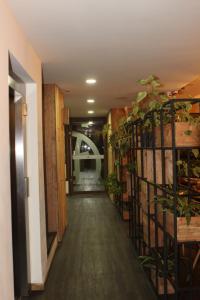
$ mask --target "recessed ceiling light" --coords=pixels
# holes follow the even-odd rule
[[[89,110],[88,113],[89,114],[93,114],[95,112],[93,110]]]
[[[87,103],[94,103],[96,101],[93,99],[87,99]]]
[[[90,78],[86,80],[87,85],[88,84],[92,84],[91,85],[96,83],[96,79],[92,78]]]

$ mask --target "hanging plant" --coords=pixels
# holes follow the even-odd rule
[[[103,126],[102,133],[104,140],[108,135],[109,131],[111,127],[111,125],[110,124],[106,124]]]
[[[126,168],[129,173],[133,174],[137,169],[136,163],[129,163],[125,165],[124,164],[124,168]]]
[[[190,184],[192,189],[197,192],[200,192],[200,156],[199,149],[194,149],[190,152],[192,153],[189,165],[187,160],[183,160],[179,159],[177,162],[178,173],[179,179],[180,184],[187,185],[189,185]]]
[[[161,94],[160,89],[162,86],[158,77],[154,75],[151,75],[145,79],[138,80],[138,82],[141,86],[145,87],[145,90],[143,91],[138,92],[133,102],[132,103],[132,111],[131,116],[133,121],[139,119],[144,119],[145,115],[147,112],[155,109],[159,109],[162,105],[162,104],[168,100],[168,98],[166,94],[162,92]],[[150,106],[145,108],[147,109],[141,109],[141,105],[140,103],[145,100],[145,99],[150,101],[149,105]],[[148,121],[144,123],[145,128],[146,127],[150,127]]]
[[[124,138],[120,140],[119,143],[120,156],[123,157],[125,157],[130,149],[130,143],[129,138]]]

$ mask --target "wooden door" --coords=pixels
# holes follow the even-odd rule
[[[28,179],[26,176],[26,165],[25,160],[26,156],[25,137],[25,116],[23,111],[24,105],[23,97],[16,99],[15,94],[16,92],[10,88],[9,94],[10,102],[10,162],[11,184],[11,196],[12,218],[12,230],[13,252],[14,281],[15,297],[27,296],[29,291],[28,279],[27,242],[27,215]]]
[[[66,195],[65,172],[65,141],[64,122],[63,118],[64,102],[64,97],[58,87],[56,87],[55,103],[56,111],[56,143],[57,163],[57,167],[58,189],[58,234],[59,240],[63,240],[62,239],[67,223],[67,202]]]

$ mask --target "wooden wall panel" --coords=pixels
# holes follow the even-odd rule
[[[45,150],[46,170],[47,198],[48,220],[48,229],[51,231],[58,231],[58,239],[61,241],[67,224],[66,219],[67,206],[66,202],[65,177],[65,144],[64,121],[63,117],[64,103],[64,97],[59,88],[55,85],[44,85],[44,103],[45,109],[44,113],[45,123]]]
[[[56,145],[56,132],[54,122],[55,124],[55,86],[51,85],[45,85],[44,88],[44,132],[45,150],[44,157],[45,155],[46,180],[45,184],[47,185],[46,193],[47,199],[46,204],[47,202],[47,212],[48,232],[57,232],[58,228],[58,211],[57,200],[58,196],[57,181],[57,168]]]
[[[58,187],[58,195],[59,217],[59,239],[61,240],[65,230],[66,226],[66,200],[65,179],[65,144],[64,123],[63,115],[64,105],[64,97],[60,90],[56,87],[56,133],[57,155],[57,165]]]
[[[117,130],[119,125],[119,121],[124,117],[125,117],[125,112],[124,108],[115,108],[111,109],[111,123],[112,129],[113,131]]]

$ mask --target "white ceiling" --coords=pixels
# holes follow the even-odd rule
[[[56,83],[64,89],[71,91],[65,95],[66,105],[70,107],[72,116],[87,116],[87,110],[93,107],[97,116],[104,115],[108,112],[109,108],[129,105],[135,93],[140,87],[135,83],[137,79],[143,78],[153,73],[160,77],[167,89],[179,88],[199,75],[200,71],[200,0],[56,0],[7,0],[23,29],[44,63],[45,82]],[[89,77],[95,77],[98,82],[94,87],[88,87],[85,83],[85,79]],[[88,96],[96,99],[95,105],[87,105],[86,100]]]

